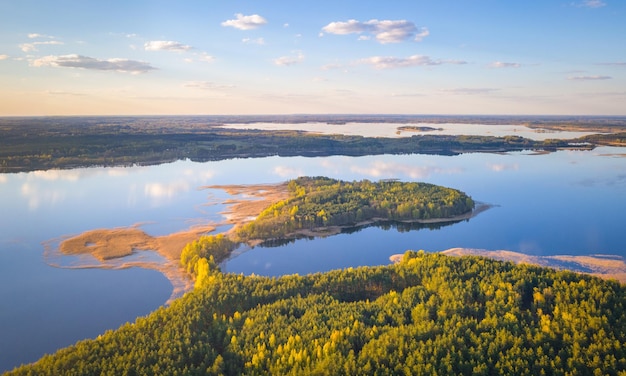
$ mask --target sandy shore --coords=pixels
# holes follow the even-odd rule
[[[606,279],[614,279],[626,284],[626,261],[623,257],[614,255],[600,255],[578,256],[565,255],[545,256],[536,256],[505,250],[492,250],[461,248],[451,248],[440,253],[450,256],[463,256],[468,255],[481,256],[503,261],[509,261],[519,264],[527,264],[548,267],[556,269],[568,270],[597,276]],[[403,254],[397,254],[390,257],[391,262],[399,262],[402,258]]]

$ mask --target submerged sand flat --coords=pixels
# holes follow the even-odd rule
[[[565,255],[545,256],[536,256],[505,250],[491,250],[464,248],[452,248],[441,252],[442,253],[449,256],[463,256],[468,255],[477,256],[481,256],[503,261],[510,261],[519,264],[528,264],[566,270],[594,275],[606,279],[614,279],[626,284],[626,261],[623,257],[614,255],[600,255],[578,256]],[[392,255],[389,259],[393,262],[399,262],[403,256],[401,255]]]
[[[135,267],[157,270],[166,276],[173,286],[173,291],[168,303],[193,288],[193,282],[180,265],[180,254],[185,245],[208,233],[213,232],[218,225],[231,224],[236,228],[254,219],[270,204],[288,197],[287,184],[273,184],[271,185],[235,185],[211,186],[203,188],[221,189],[234,196],[243,196],[237,199],[226,200],[227,209],[223,213],[226,218],[225,223],[216,223],[190,227],[189,229],[163,236],[152,236],[144,232],[138,224],[128,227],[89,230],[78,235],[66,236],[46,242],[44,256],[48,264],[52,266],[66,268],[87,268],[120,269]],[[79,256],[79,260],[70,265],[65,265],[61,261],[64,256]],[[153,251],[162,258],[156,261],[148,255]],[[81,256],[92,256],[89,258],[81,258]],[[217,204],[220,202],[210,202],[209,204]]]
[[[233,229],[241,226],[255,219],[265,208],[274,203],[289,198],[288,183],[280,183],[278,184],[233,185],[211,185],[202,188],[218,189],[222,190],[233,196],[240,196],[240,198],[226,200],[227,207],[225,211],[221,212],[226,218],[227,223],[234,225]]]

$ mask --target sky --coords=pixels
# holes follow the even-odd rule
[[[626,115],[626,0],[490,0],[286,1],[136,0],[132,1],[38,0],[0,0],[0,116],[101,115],[302,114],[409,114]]]

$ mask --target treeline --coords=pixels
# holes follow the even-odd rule
[[[597,145],[616,146],[626,146],[626,132],[620,132],[622,133],[602,134],[597,134],[581,137],[580,140],[582,142],[586,142]]]
[[[288,183],[290,197],[270,206],[259,215],[256,220],[242,227],[237,233],[243,240],[258,239],[283,238],[297,230],[334,226],[350,226],[377,219],[397,221],[413,221],[450,218],[470,212],[474,207],[474,202],[469,196],[457,190],[426,183],[391,181],[372,182],[368,180],[349,182],[323,177],[300,177]]]
[[[94,166],[118,166],[159,164],[188,158],[195,161],[203,161],[272,156],[321,156],[342,155],[357,156],[387,154],[407,154],[412,153],[454,155],[467,152],[515,151],[529,149],[554,150],[560,147],[568,147],[568,141],[562,140],[535,141],[515,136],[499,137],[475,136],[417,135],[404,138],[372,138],[356,136],[309,134],[296,131],[273,131],[237,130],[205,125],[184,126],[173,120],[170,128],[160,123],[155,127],[148,121],[139,128],[117,123],[113,126],[99,126],[95,124],[81,128],[73,120],[71,128],[63,132],[63,124],[53,123],[49,130],[44,127],[45,122],[32,129],[27,122],[22,128],[11,126],[0,127],[0,173],[18,172],[58,168],[70,168]]]
[[[386,375],[624,375],[626,370],[626,297],[624,285],[584,275],[475,257],[452,257],[421,252],[406,252],[401,264],[380,267],[365,267],[305,276],[294,275],[275,278],[222,274],[215,270],[194,290],[172,304],[115,331],[108,331],[96,339],[83,341],[13,371],[8,375],[70,375],[83,374],[112,375],[267,375]]]

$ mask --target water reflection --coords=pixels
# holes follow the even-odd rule
[[[502,137],[507,136],[517,136],[535,140],[542,140],[555,138],[566,139],[571,139],[593,134],[598,132],[586,132],[564,131],[530,128],[522,124],[512,125],[507,124],[495,125],[460,123],[356,123],[335,123],[331,124],[321,122],[291,123],[258,122],[254,123],[232,123],[223,125],[224,128],[239,129],[284,130],[294,130],[325,134],[335,134],[352,135],[368,137],[384,137],[388,138],[409,137],[416,135],[457,135],[490,136]]]
[[[360,166],[354,165],[350,167],[351,172],[377,179],[407,177],[413,179],[425,179],[434,174],[457,174],[464,171],[460,168],[456,167],[448,168],[443,168],[435,166],[420,166],[396,163],[391,163],[379,160],[373,162],[366,166]]]

